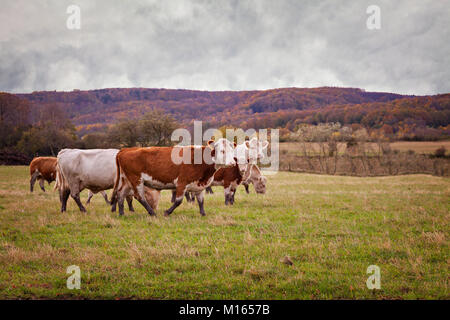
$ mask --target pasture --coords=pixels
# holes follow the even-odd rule
[[[434,153],[437,148],[443,147],[447,149],[446,154],[449,154],[450,146],[450,141],[446,140],[441,141],[396,141],[389,143],[390,147],[394,150],[398,151],[403,152],[413,151],[418,154],[430,154]],[[280,154],[290,154],[299,152],[299,142],[281,142],[280,145]],[[306,143],[308,149],[310,154],[320,154],[320,147],[318,143]],[[337,146],[338,154],[344,154],[346,148],[345,143],[338,142]],[[366,144],[373,150],[378,150],[377,144],[369,142]]]
[[[112,213],[100,195],[94,196],[86,214],[80,213],[73,200],[69,200],[67,213],[59,213],[59,195],[46,185],[47,193],[42,193],[37,186],[33,195],[29,191],[29,172],[26,166],[0,166],[0,299],[22,298],[165,299],[427,299],[435,298],[449,299],[449,257],[450,179],[425,175],[368,178],[318,175],[282,172],[268,177],[267,193],[263,195],[247,194],[241,186],[237,191],[235,205],[229,208],[224,205],[223,188],[215,187],[213,195],[205,195],[206,218],[199,215],[197,206],[185,202],[167,219],[162,211],[170,206],[170,192],[163,190],[157,218],[150,217],[138,202],[133,202],[137,211],[119,218],[117,213]],[[66,289],[66,267],[77,264],[81,270],[81,290]],[[368,265],[378,265],[381,270],[381,289],[371,291],[366,286]],[[86,202],[87,194],[84,190],[81,201]]]

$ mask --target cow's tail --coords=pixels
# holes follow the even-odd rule
[[[66,180],[62,171],[59,165],[59,161],[57,159],[56,168],[56,184],[55,182],[54,190],[60,190],[68,188],[67,180]]]
[[[116,204],[117,200],[117,195],[119,186],[120,178],[120,168],[119,157],[120,151],[118,152],[116,156],[116,177],[113,190],[110,201],[112,206],[113,206]]]

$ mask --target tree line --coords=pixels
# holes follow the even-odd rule
[[[59,151],[64,148],[81,148],[85,149],[98,148],[118,148],[138,146],[165,146],[171,144],[170,138],[173,131],[180,126],[174,118],[160,110],[152,110],[135,119],[123,119],[106,127],[103,131],[87,134],[81,137],[77,135],[77,130],[62,107],[57,104],[46,104],[39,108],[33,108],[26,99],[21,99],[13,95],[5,93],[0,93],[0,151],[6,153],[20,153],[30,158],[37,156],[56,156]]]

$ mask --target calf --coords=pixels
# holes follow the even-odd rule
[[[46,180],[49,184],[56,179],[56,167],[57,157],[36,157],[31,161],[30,166],[30,177],[31,175],[30,184],[30,192],[33,192],[34,187],[36,180],[39,180],[39,184],[41,189],[45,192],[44,183]]]
[[[85,189],[90,190],[88,204],[93,193],[101,192],[107,201],[105,190],[113,188],[116,175],[116,168],[115,157],[120,150],[114,149],[93,149],[89,150],[71,149],[64,149],[58,152],[56,170],[56,182],[55,189],[59,189],[61,206],[61,212],[65,212],[69,195],[73,198],[82,212],[87,212],[80,200],[80,192]],[[127,200],[130,211],[134,211],[132,204],[132,199],[130,196]]]
[[[144,186],[159,190],[170,189],[175,190],[175,200],[173,204],[165,213],[167,217],[181,204],[186,191],[194,193],[199,206],[200,214],[204,216],[204,199],[202,191],[212,183],[216,171],[222,166],[230,166],[235,165],[233,143],[225,139],[220,139],[216,142],[210,140],[207,146],[187,146],[165,147],[131,148],[122,149],[117,155],[116,159],[117,167],[117,175],[112,198],[119,203],[119,214],[123,215],[123,197],[131,194],[143,205],[150,215],[157,215],[146,200],[144,194]],[[185,160],[179,162],[174,160],[174,155]],[[201,154],[201,157],[195,157],[194,153]]]

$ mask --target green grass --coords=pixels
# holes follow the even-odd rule
[[[161,214],[169,205],[169,192],[165,190],[156,218],[149,217],[136,201],[137,212],[120,218],[109,211],[101,196],[95,195],[86,215],[81,213],[70,198],[67,213],[60,214],[58,195],[49,188],[45,194],[36,187],[33,195],[28,192],[28,168],[0,166],[0,298],[138,298],[161,299],[410,299],[449,298],[449,242],[450,179],[422,175],[370,178],[344,177],[288,173],[282,172],[268,178],[267,195],[246,194],[240,187],[233,208],[223,205],[223,189],[215,188],[215,195],[207,195],[205,200],[206,218],[199,215],[197,205],[183,203],[168,219]],[[66,289],[66,267],[77,264],[81,269],[81,290]],[[378,265],[381,269],[381,290],[369,291],[366,286],[368,265]],[[281,262],[288,255],[294,265]],[[87,193],[83,192],[82,199],[86,201]]]

